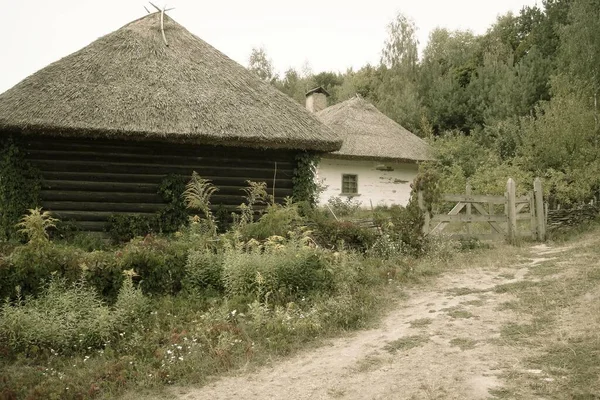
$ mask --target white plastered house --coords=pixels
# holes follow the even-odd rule
[[[317,168],[317,181],[324,189],[319,198],[319,203],[325,205],[331,197],[350,198],[361,203],[362,208],[375,207],[379,205],[406,205],[410,199],[411,184],[417,175],[419,162],[431,160],[431,149],[427,143],[382,113],[373,105],[358,95],[348,100],[327,108],[327,92],[319,87],[308,92],[306,96],[306,108],[313,113],[326,125],[334,130],[343,140],[341,150],[322,156]]]

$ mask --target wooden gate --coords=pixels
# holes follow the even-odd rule
[[[425,223],[423,228],[425,235],[446,233],[455,238],[474,237],[484,240],[505,239],[512,243],[519,237],[529,237],[543,241],[545,237],[545,223],[541,179],[535,178],[533,191],[522,197],[516,197],[516,184],[511,177],[507,183],[507,190],[504,196],[482,195],[472,194],[470,184],[466,186],[465,194],[447,194],[442,197],[442,201],[456,203],[452,209],[446,214],[430,214],[425,208],[422,194],[419,192],[419,205],[425,212]],[[458,231],[448,232],[447,228],[452,224],[454,228],[459,227]]]

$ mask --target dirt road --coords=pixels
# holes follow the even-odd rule
[[[503,262],[494,262],[476,269],[469,268],[445,274],[427,286],[412,290],[407,300],[400,302],[397,308],[386,316],[378,328],[355,333],[351,336],[333,340],[327,345],[301,354],[253,373],[223,378],[201,388],[176,388],[174,394],[181,399],[443,399],[486,399],[491,397],[490,391],[502,385],[501,373],[507,364],[516,369],[524,354],[521,349],[514,348],[499,340],[501,326],[518,318],[516,314],[500,305],[513,299],[509,294],[493,291],[497,285],[535,278],[528,276],[529,269],[553,257],[561,251],[541,245],[526,249],[525,255]]]

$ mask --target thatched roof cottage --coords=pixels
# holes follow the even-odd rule
[[[212,202],[232,208],[241,203],[246,180],[266,181],[279,199],[292,194],[292,180],[296,154],[303,151],[326,152],[340,149],[341,142],[338,136],[298,104],[184,28],[168,16],[164,16],[164,39],[158,12],[132,22],[33,74],[0,96],[0,135],[17,135],[24,139],[27,156],[42,173],[42,205],[64,219],[75,219],[84,229],[101,230],[109,215],[116,213],[152,213],[164,206],[156,188],[167,174],[190,175],[193,170],[212,180],[219,189]]]
[[[348,100],[327,108],[327,92],[318,88],[307,93],[307,109],[315,113],[322,122],[339,134],[343,141],[341,149],[324,156],[318,166],[318,178],[326,188],[320,197],[321,203],[325,203],[332,197],[352,198],[358,201],[365,207],[397,204],[406,205],[410,197],[411,189],[410,185],[417,175],[419,162],[431,159],[429,145],[424,141],[382,113],[374,106],[358,95]]]

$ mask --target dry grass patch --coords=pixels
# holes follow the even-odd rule
[[[423,319],[419,319],[411,321],[410,322],[410,327],[413,328],[421,328],[429,325],[434,321],[430,318],[421,318]]]
[[[403,351],[422,346],[429,341],[429,337],[425,335],[415,335],[411,336],[402,337],[389,343],[383,349],[387,351],[392,354],[396,353],[398,351]]]

